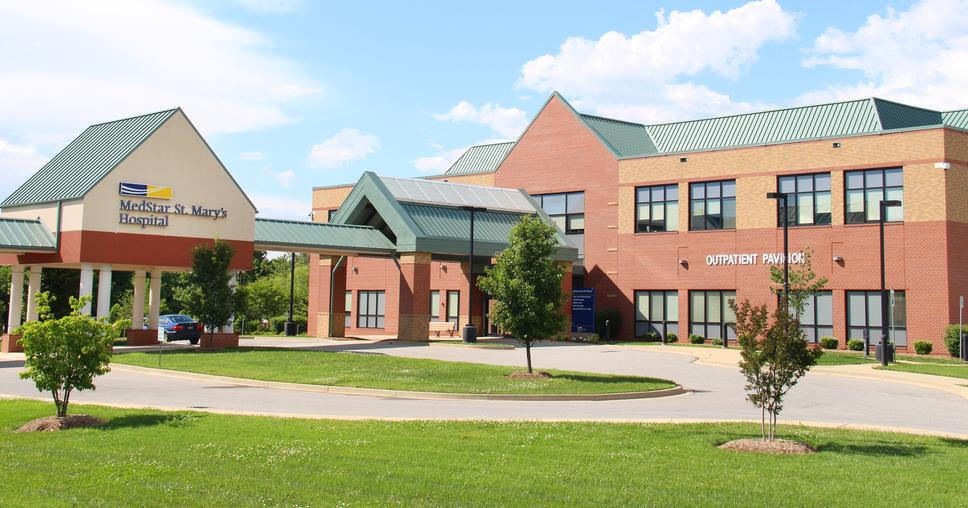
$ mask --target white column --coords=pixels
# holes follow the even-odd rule
[[[142,330],[144,326],[144,322],[145,310],[144,306],[145,298],[145,289],[146,273],[142,270],[135,270],[133,280],[134,290],[132,308],[132,329],[138,330]]]
[[[102,265],[99,270],[98,280],[97,315],[97,319],[108,319],[110,311],[111,305],[110,299],[112,282],[112,265]]]
[[[227,325],[223,326],[220,331],[223,333],[234,333],[234,314],[230,319]],[[232,272],[229,283],[230,287],[234,288],[237,284],[238,272]]]
[[[87,264],[81,265],[79,296],[82,298],[86,296],[92,296],[93,290],[93,274],[94,270],[92,266]],[[82,314],[89,315],[91,314],[91,304],[89,301],[81,308]]]
[[[161,275],[162,273],[159,269],[151,272],[149,300],[149,320],[148,329],[157,330],[158,326],[160,310],[161,284]]]
[[[28,288],[26,318],[27,322],[34,322],[38,320],[38,314],[36,296],[41,290],[42,267],[38,266],[31,266],[30,269]]]
[[[10,294],[8,322],[7,333],[12,333],[13,330],[21,325],[21,318],[23,294],[24,268],[22,265],[13,265],[11,268],[12,272]]]

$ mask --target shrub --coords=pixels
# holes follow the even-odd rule
[[[276,335],[283,334],[285,329],[285,323],[288,319],[288,316],[277,316],[270,319],[270,327]],[[299,316],[294,316],[293,321],[297,324],[297,333],[303,333],[307,331],[308,327],[307,320]]]
[[[705,342],[705,338],[701,336],[693,334],[689,334],[689,341],[693,344],[704,344]]]
[[[849,339],[847,343],[849,349],[853,351],[864,351],[864,341],[860,339]]]
[[[933,346],[931,342],[924,340],[919,340],[913,342],[914,349],[917,354],[922,355],[926,355],[932,353]]]
[[[958,324],[946,326],[944,339],[946,348],[951,356],[958,357],[960,352]],[[968,325],[963,325],[962,332],[968,332]]]
[[[719,346],[723,345],[723,340],[718,338],[712,340],[712,344],[715,345]]]
[[[657,342],[661,341],[661,336],[657,332],[653,331],[648,333],[641,337],[641,340],[647,342]]]
[[[678,336],[675,332],[671,332],[666,334],[665,341],[667,343],[674,343],[678,342]]]
[[[112,328],[114,336],[114,338],[121,338],[126,337],[127,332],[132,326],[132,320],[127,318],[121,318],[111,323]]]
[[[822,337],[818,340],[820,344],[823,349],[837,349],[839,346],[839,340],[835,337]]]
[[[601,310],[596,313],[596,333],[604,339],[606,336],[605,324],[606,320],[611,321],[611,334],[608,340],[615,340],[621,329],[621,315],[618,310],[607,308]]]

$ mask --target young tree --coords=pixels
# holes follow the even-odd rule
[[[179,300],[183,301],[188,311],[208,327],[211,341],[216,329],[226,325],[236,313],[240,313],[244,308],[244,291],[240,286],[232,284],[229,268],[234,252],[233,248],[227,243],[216,239],[213,246],[203,245],[196,246],[193,252],[193,267],[188,277],[188,285],[176,289]]]
[[[478,282],[479,288],[497,302],[491,316],[492,320],[523,343],[526,349],[528,374],[533,373],[531,357],[531,344],[561,332],[565,324],[565,317],[560,311],[563,301],[561,286],[564,270],[551,258],[557,249],[556,230],[536,216],[523,216],[511,231],[508,248],[498,254],[494,266],[488,268]]]
[[[93,379],[108,372],[111,355],[111,347],[115,334],[111,325],[81,313],[82,308],[91,298],[69,298],[72,311],[68,316],[52,320],[50,305],[51,299],[48,293],[38,293],[39,321],[26,323],[19,330],[25,355],[25,370],[19,375],[24,379],[33,379],[38,390],[52,392],[58,417],[66,417],[72,390],[94,389]]]
[[[805,253],[804,264],[792,266],[789,272],[789,292],[787,304],[795,318],[799,320],[803,315],[808,299],[824,288],[828,281],[826,277],[820,279],[812,269],[811,260],[811,252],[808,248]],[[783,265],[772,265],[770,269],[770,279],[776,286],[771,287],[771,292],[783,298],[782,286],[784,278]]]

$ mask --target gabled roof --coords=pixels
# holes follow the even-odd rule
[[[962,110],[951,111],[942,113],[944,125],[957,128],[968,130],[968,109],[964,109]]]
[[[177,108],[155,113],[93,125],[84,130],[81,134],[0,204],[5,207],[55,202],[82,198],[89,191],[179,110]]]
[[[486,173],[495,171],[511,151],[515,144],[513,141],[478,145],[468,148],[454,164],[446,171],[442,174],[449,175],[456,175],[482,173]]]
[[[591,115],[579,114],[580,117],[588,127],[592,129],[616,154],[641,153],[656,153],[657,150],[644,125]]]
[[[470,223],[470,212],[463,206],[479,206],[488,210],[475,213],[475,255],[492,256],[507,247],[510,230],[522,215],[537,214],[552,223],[540,207],[523,191],[416,179],[382,178],[371,172],[365,172],[332,219],[331,224],[369,224],[380,222],[376,229],[385,230],[394,237],[396,252],[427,252],[440,255],[460,256],[467,255]],[[558,231],[558,258],[564,260],[577,260],[577,250],[568,243],[563,233]]]
[[[395,251],[395,246],[379,231],[372,227],[319,223],[300,221],[256,218],[254,241],[256,248],[268,250],[297,251],[307,250],[317,252],[329,250],[351,253],[381,253],[388,254]]]
[[[6,218],[0,218],[0,250],[4,251],[33,252],[55,251],[56,247],[56,240],[54,236],[46,226],[38,220]]]

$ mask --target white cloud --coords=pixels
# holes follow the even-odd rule
[[[311,202],[295,199],[291,196],[280,196],[264,194],[248,194],[253,201],[259,211],[259,217],[299,220],[309,220],[309,216],[311,209]]]
[[[246,9],[261,14],[284,14],[294,12],[303,6],[303,0],[234,0],[237,4]]]
[[[968,87],[968,33],[964,29],[964,20],[968,18],[968,2],[955,0],[923,0],[904,12],[889,7],[884,14],[872,14],[855,32],[846,32],[836,28],[829,28],[814,41],[813,47],[802,63],[807,67],[829,66],[863,72],[863,78],[857,82],[840,84],[805,94],[799,98],[803,102],[816,102],[874,96],[879,96],[917,105],[942,109],[962,108],[968,105],[965,91]]]
[[[312,147],[308,157],[308,162],[312,167],[327,168],[337,168],[349,161],[361,159],[375,152],[380,146],[380,141],[376,136],[362,133],[358,129],[344,128],[332,137]]]
[[[444,172],[452,166],[469,147],[465,147],[452,149],[444,149],[436,146],[438,152],[432,155],[418,158],[412,161],[413,166],[421,173],[439,174]]]
[[[41,168],[47,162],[46,158],[38,154],[33,147],[29,145],[15,144],[4,139],[0,138],[0,175],[3,175],[3,181],[0,185],[0,193],[5,195],[21,184],[30,176]]]
[[[266,159],[266,155],[262,152],[254,151],[250,151],[246,152],[243,152],[238,155],[238,159],[246,161],[262,161]]]
[[[433,118],[443,121],[469,122],[481,124],[490,128],[503,137],[515,139],[519,136],[527,124],[528,120],[526,113],[518,108],[503,108],[499,104],[487,103],[478,108],[466,101],[461,101],[448,112],[443,114],[435,114]]]
[[[284,188],[289,189],[296,176],[295,172],[290,170],[285,170],[287,171],[282,171],[275,174],[275,178]]]
[[[729,96],[688,80],[707,74],[735,80],[756,60],[760,48],[768,43],[787,40],[795,35],[796,18],[772,0],[753,1],[727,12],[715,11],[708,14],[700,10],[657,12],[657,29],[628,36],[612,31],[593,41],[582,37],[570,37],[561,46],[557,55],[543,55],[524,64],[518,82],[519,87],[546,93],[558,90],[570,97],[582,110],[648,122],[657,122],[749,110],[758,106],[732,100]]]
[[[261,33],[217,19],[191,5],[153,0],[138,1],[110,0],[88,3],[63,0],[40,2],[0,2],[0,61],[4,62],[0,79],[0,118],[22,131],[74,131],[90,123],[181,106],[205,135],[257,130],[293,121],[289,108],[294,101],[319,92],[318,87],[295,62],[277,54],[271,41]]]

